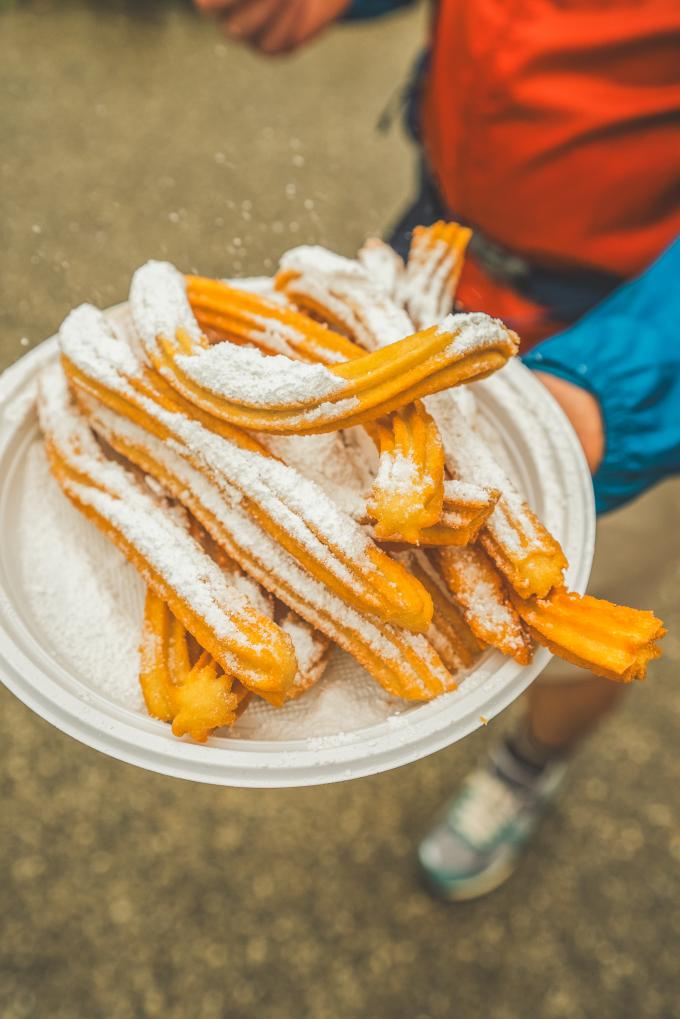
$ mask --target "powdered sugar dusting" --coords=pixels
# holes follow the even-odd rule
[[[389,296],[394,299],[405,270],[404,261],[390,245],[378,238],[369,238],[358,252],[358,260],[375,284]]]
[[[358,343],[371,350],[407,337],[414,332],[413,325],[407,313],[395,302],[384,288],[378,285],[360,262],[342,257],[319,247],[302,246],[285,253],[280,264],[284,275],[286,290],[292,298],[302,302],[310,301],[314,307],[324,309],[333,322],[340,323],[346,332]],[[293,279],[285,279],[286,273],[293,273]]]
[[[451,311],[452,301],[452,291],[450,285],[451,274],[454,268],[456,255],[444,240],[426,241],[414,235],[405,272],[397,292],[398,298],[408,310],[418,329],[425,329],[435,324]]]
[[[444,491],[445,501],[469,503],[485,502],[487,500],[489,489],[479,485],[455,479],[456,480],[447,479],[444,483]]]
[[[511,335],[502,321],[480,312],[449,314],[438,324],[437,331],[440,335],[453,334],[453,339],[446,352],[449,356],[459,355],[465,352],[482,349],[499,344],[507,344],[511,339]]]
[[[375,482],[376,489],[397,494],[408,494],[414,487],[419,480],[418,468],[414,461],[399,451],[387,451],[380,456],[379,467]]]
[[[356,461],[345,443],[344,432],[331,432],[311,435],[259,435],[260,439],[269,450],[308,479],[317,483],[334,503],[355,519],[361,516],[366,493],[364,475],[359,472]]]
[[[62,323],[59,332],[61,350],[86,374],[96,374],[106,385],[115,386],[121,373],[131,378],[140,373],[140,364],[137,357],[127,343],[123,341],[100,310],[91,305],[83,304],[71,312]],[[118,341],[110,343],[110,354],[104,363],[100,362],[97,344],[92,341],[99,337]]]
[[[281,270],[296,272],[302,274],[306,272],[316,272],[326,275],[353,279],[363,282],[370,281],[370,278],[362,266],[355,260],[347,258],[318,245],[302,245],[284,252],[279,262]]]
[[[200,342],[201,333],[188,301],[184,276],[169,262],[149,261],[135,272],[132,278],[130,292],[130,303],[134,324],[144,343],[150,347],[154,347],[159,336],[169,339],[173,339],[178,328],[184,330],[193,341]]]
[[[469,616],[476,633],[483,638],[485,633],[490,643],[495,643],[494,635],[502,634],[505,647],[515,652],[523,647],[523,637],[521,627],[513,611],[498,588],[479,564],[479,554],[475,548],[451,548],[446,551],[447,558],[455,560],[458,581],[456,589],[456,595],[460,601],[466,615]]]
[[[494,458],[486,444],[469,423],[462,408],[458,390],[450,390],[426,398],[425,403],[437,424],[442,438],[448,468],[459,480],[499,490],[502,496],[485,525],[505,547],[516,552],[532,547],[538,549],[541,545],[533,522],[527,513],[523,498]],[[518,523],[522,527],[521,535],[517,528]]]
[[[304,405],[317,400],[322,400],[343,389],[347,382],[331,373],[324,365],[301,362],[281,355],[267,356],[257,349],[224,342],[206,349],[195,355],[181,355],[176,358],[178,367],[191,380],[211,393],[246,406],[274,408],[285,408]]]
[[[145,586],[136,571],[104,535],[75,509],[61,491],[50,472],[42,442],[36,440],[28,450],[19,514],[20,528],[16,537],[20,550],[20,576],[30,613],[47,647],[85,683],[120,705],[143,713],[144,707],[138,681],[139,663],[138,647],[142,623]]]

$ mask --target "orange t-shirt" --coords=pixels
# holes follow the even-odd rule
[[[627,277],[644,269],[680,232],[680,2],[674,0],[473,0],[440,0],[435,15],[432,56],[423,99],[423,135],[429,166],[450,210],[493,240],[537,264],[551,269],[596,269]]]

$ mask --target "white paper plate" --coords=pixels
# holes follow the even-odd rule
[[[409,763],[460,740],[509,705],[548,664],[550,653],[540,648],[527,668],[489,650],[454,692],[426,705],[408,705],[385,695],[347,655],[335,652],[327,675],[313,691],[279,712],[263,704],[249,709],[235,729],[199,745],[172,737],[169,726],[147,717],[138,694],[127,690],[134,678],[126,676],[119,692],[115,682],[103,688],[83,662],[69,659],[68,640],[53,628],[62,606],[57,583],[49,589],[51,630],[36,612],[34,598],[27,584],[26,557],[30,557],[30,534],[20,521],[29,512],[50,528],[48,500],[32,499],[27,462],[38,435],[33,399],[34,380],[41,366],[56,356],[56,339],[51,337],[0,376],[0,675],[6,686],[39,715],[78,740],[113,757],[161,773],[220,785],[254,787],[284,787],[321,784],[377,773]],[[561,410],[545,390],[517,360],[496,375],[474,386],[483,425],[498,435],[506,465],[536,511],[561,541],[570,562],[567,581],[572,589],[583,593],[589,576],[594,544],[594,508],[590,478],[578,441]],[[125,611],[133,617],[141,611],[141,586],[126,593]],[[85,520],[83,547],[99,537]],[[64,603],[63,633],[75,624]],[[125,568],[117,563],[113,573],[122,576]],[[104,639],[94,628],[92,643]]]

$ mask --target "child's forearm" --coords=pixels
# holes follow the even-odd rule
[[[604,427],[601,410],[597,400],[590,392],[557,376],[542,372],[536,372],[537,376],[558,402],[569,419],[581,443],[591,473],[595,474],[603,459],[605,447]]]

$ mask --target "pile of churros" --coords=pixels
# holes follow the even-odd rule
[[[320,681],[334,644],[351,654],[390,695],[425,702],[456,688],[458,678],[489,646],[526,664],[536,643],[598,675],[625,682],[643,678],[665,629],[654,615],[571,593],[563,585],[566,560],[560,545],[530,510],[475,428],[474,399],[466,385],[501,369],[517,352],[518,339],[504,324],[481,313],[452,313],[469,232],[455,223],[417,229],[406,264],[382,241],[369,240],[353,261],[312,246],[287,252],[266,294],[212,279],[183,275],[169,263],[150,262],[134,273],[129,297],[130,327],[124,331],[93,306],[83,305],[68,315],[59,333],[61,360],[45,369],[39,381],[39,417],[51,469],[67,498],[117,545],[139,572],[147,587],[140,653],[140,683],[149,715],[172,724],[173,734],[204,742],[215,729],[233,724],[255,696],[279,707]]]

